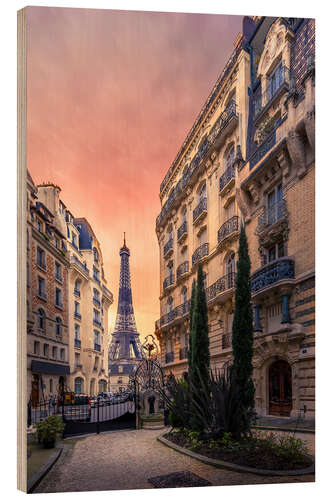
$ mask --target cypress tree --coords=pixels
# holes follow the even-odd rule
[[[208,314],[205,290],[204,285],[204,279],[201,264],[198,265],[197,283],[192,288],[191,312],[190,317],[191,330],[190,333],[189,373],[190,381],[190,387],[202,388],[202,381],[208,388],[210,358],[209,349],[208,322]],[[202,430],[202,424],[197,415],[197,411],[195,406],[192,402],[190,425],[193,430]],[[200,397],[194,395],[191,389],[191,397],[193,402],[194,396],[200,402]]]
[[[192,283],[191,301],[190,304],[190,313],[189,317],[190,321],[190,330],[189,343],[189,347],[187,355],[188,361],[188,368],[189,376],[192,370],[192,356],[194,340],[193,339],[192,325],[193,321],[193,313],[195,308],[196,292],[196,280],[194,279]]]
[[[251,303],[251,296],[250,275],[251,265],[249,256],[247,239],[244,226],[242,223],[240,232],[236,281],[235,292],[235,307],[232,332],[233,366],[232,371],[234,379],[239,387],[243,408],[247,410],[254,407],[254,385],[252,379],[253,367],[252,363],[253,355],[253,317]]]

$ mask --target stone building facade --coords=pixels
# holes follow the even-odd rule
[[[78,393],[96,394],[109,389],[108,364],[108,310],[113,301],[113,294],[108,290],[104,273],[102,252],[99,242],[86,218],[75,218],[60,198],[60,188],[52,183],[47,183],[36,186],[28,174],[28,235],[28,260],[27,264],[28,276],[27,298],[28,316],[28,357],[32,359],[28,364],[28,398],[32,392],[35,401],[58,393],[61,385],[66,389]]]
[[[313,418],[315,413],[314,375],[315,317],[314,298],[315,263],[314,258],[314,169],[315,161],[314,138],[314,116],[315,112],[314,85],[315,24],[313,19],[244,17],[242,35],[237,38],[235,49],[161,185],[160,195],[162,208],[156,222],[156,230],[160,248],[161,303],[161,317],[156,323],[156,334],[160,342],[166,372],[173,371],[178,377],[188,369],[186,355],[189,333],[189,299],[198,261],[202,262],[206,280],[206,293],[208,305],[211,366],[221,368],[232,359],[231,338],[234,302],[234,278],[240,221],[245,224],[252,267],[251,283],[254,313],[254,381],[256,389],[256,408],[259,415],[297,416],[304,408],[306,417]]]
[[[38,191],[28,171],[27,180],[27,354],[28,360],[27,383],[27,395],[33,404],[43,399],[56,394],[69,382],[70,367],[69,362],[68,288],[68,276],[69,262],[66,250],[66,238],[56,225],[54,214],[38,199]]]

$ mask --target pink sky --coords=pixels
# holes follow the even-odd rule
[[[110,309],[110,331],[113,330],[117,305],[120,260],[119,251],[124,230],[131,255],[130,261],[134,306],[138,330],[144,336],[154,332],[154,321],[159,318],[159,267],[158,246],[155,230],[155,220],[160,210],[159,186],[229,56],[233,49],[233,42],[241,27],[242,18],[238,16],[160,13],[105,10],[28,7],[28,167],[36,184],[46,181],[56,182],[62,189],[61,197],[74,216],[87,218],[101,244],[106,278],[115,300]]]

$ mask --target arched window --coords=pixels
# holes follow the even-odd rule
[[[62,319],[60,317],[56,317],[56,335],[59,336],[61,335],[62,331]]]
[[[185,287],[183,287],[181,293],[182,303],[186,304],[185,303],[187,302],[187,288]]]
[[[102,379],[103,380],[99,380],[98,384],[99,388],[99,392],[106,392],[107,390],[107,385],[106,381]]]
[[[43,309],[38,309],[37,315],[38,327],[40,329],[45,330],[45,313]]]
[[[83,392],[83,379],[81,377],[77,377],[76,379],[75,377],[75,385],[74,390],[76,394],[82,394]]]
[[[170,296],[167,301],[167,313],[171,312],[173,305],[173,298]]]

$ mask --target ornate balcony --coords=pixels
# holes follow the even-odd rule
[[[239,231],[239,218],[238,216],[234,216],[228,220],[222,225],[218,231],[218,245],[231,235]]]
[[[282,93],[283,89],[288,91],[290,78],[289,74],[289,70],[286,66],[282,65],[277,78],[275,81],[275,86],[269,85],[267,89],[259,98],[254,101],[254,117],[256,121],[262,114],[271,104],[276,97]]]
[[[101,345],[96,343],[94,343],[94,349],[95,351],[99,351],[100,353],[101,349]]]
[[[172,274],[168,276],[164,279],[163,285],[163,289],[165,289],[173,285],[174,283],[174,274]]]
[[[100,307],[101,303],[99,299],[95,297],[93,297],[93,303],[99,307]]]
[[[185,274],[189,272],[189,261],[184,261],[183,263],[179,265],[176,272],[177,278],[178,279]]]
[[[235,278],[236,274],[233,272],[226,275],[224,276],[219,278],[215,283],[206,288],[206,296],[207,302],[211,301],[221,293],[234,288],[235,284]]]
[[[87,275],[89,276],[89,271],[85,263],[84,265],[76,256],[72,256],[71,263],[77,265],[81,271],[82,271]]]
[[[261,232],[273,225],[287,218],[287,214],[286,203],[283,199],[276,202],[269,207],[265,207],[264,212],[258,219],[258,223],[257,232]]]
[[[187,358],[188,351],[188,347],[186,346],[179,349],[179,359],[182,360],[186,360]]]
[[[253,294],[260,291],[283,280],[287,280],[294,279],[295,275],[294,266],[294,260],[288,257],[283,257],[262,267],[252,274],[251,279],[251,290]]]
[[[75,311],[74,312],[74,317],[77,319],[81,320],[81,314],[79,312]]]
[[[197,248],[193,254],[192,257],[192,266],[194,265],[204,257],[208,255],[209,251],[209,245],[208,243],[204,243],[204,244]]]
[[[100,327],[101,329],[102,325],[101,321],[98,320],[94,318],[93,320],[93,324],[96,326]]]
[[[258,163],[275,144],[276,142],[276,130],[274,130],[273,133],[268,136],[257,149],[250,159],[250,164],[249,166],[250,170]]]
[[[231,100],[226,109],[221,114],[213,126],[209,134],[202,143],[200,148],[192,160],[188,170],[187,170],[171,192],[161,211],[156,220],[156,225],[159,226],[168,212],[173,206],[175,201],[180,193],[184,192],[184,191],[189,184],[195,173],[198,171],[199,167],[214,143],[219,140],[223,139],[224,132],[228,133],[232,124],[236,124],[238,116],[236,104],[234,100]]]
[[[174,361],[174,354],[173,352],[169,352],[165,354],[165,362],[166,364],[171,363]]]
[[[185,239],[187,235],[187,221],[185,220],[178,229],[177,232],[177,239],[179,243]]]
[[[172,322],[173,320],[181,318],[188,314],[190,309],[190,301],[187,301],[179,305],[164,315],[156,322],[156,328],[159,328]]]
[[[79,297],[80,297],[80,290],[79,290],[75,288],[74,289],[74,294]]]
[[[193,211],[193,223],[196,223],[200,221],[207,213],[207,198],[205,197],[206,198],[202,198],[199,203]]]
[[[170,238],[169,240],[164,247],[164,257],[166,258],[172,253],[173,249],[173,238]]]
[[[79,339],[74,339],[74,346],[78,348],[81,348],[81,340]]]
[[[220,178],[219,184],[220,184],[220,193],[221,195],[224,191],[224,189],[230,182],[232,180],[235,178],[235,168],[233,162],[231,165],[227,166],[224,172]]]

